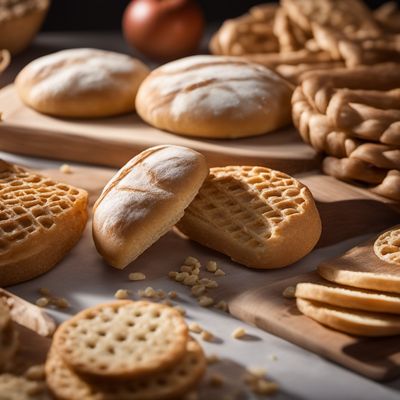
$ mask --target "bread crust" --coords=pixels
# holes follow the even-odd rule
[[[160,129],[183,135],[221,139],[245,137],[263,134],[280,128],[290,123],[291,119],[290,97],[292,92],[292,86],[272,71],[260,65],[239,58],[220,56],[193,56],[167,64],[151,72],[140,87],[136,100],[136,108],[139,115],[148,123]]]
[[[128,162],[108,183],[94,206],[93,227],[93,236],[96,247],[99,252],[110,265],[121,269],[125,267],[163,235],[168,232],[183,215],[185,209],[196,195],[208,173],[208,170],[204,156],[188,148],[177,146],[162,145],[147,149]]]
[[[39,112],[60,117],[87,118],[104,117],[133,112],[135,97],[139,86],[149,72],[148,67],[138,60],[122,54],[94,49],[83,49],[65,50],[42,57],[31,62],[18,74],[15,82],[18,93],[24,103]]]

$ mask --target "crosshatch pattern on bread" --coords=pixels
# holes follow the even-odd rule
[[[26,280],[45,272],[61,259],[66,252],[76,243],[82,232],[87,220],[87,192],[66,184],[56,182],[48,178],[0,160],[0,285],[4,286]]]
[[[374,251],[377,257],[387,262],[400,266],[400,226],[398,227],[387,231],[379,236],[376,240],[374,244]]]
[[[318,212],[311,194],[307,188],[295,179],[281,172],[262,167],[238,166],[211,168],[210,174],[195,199],[185,212],[185,216],[176,226],[194,240],[229,255],[232,259],[250,267],[261,268],[275,268],[284,266],[296,261],[308,253],[315,245],[321,233],[321,224]]]
[[[50,389],[59,399],[78,400],[84,399],[91,400],[159,400],[180,398],[197,385],[206,369],[206,359],[200,346],[193,338],[189,338],[183,358],[176,364],[164,372],[158,372],[146,377],[115,382],[110,381],[90,382],[77,374],[66,365],[54,347],[50,351],[46,364],[47,382]]]
[[[101,305],[83,311],[71,319],[63,323],[55,334],[54,345],[67,365],[78,372],[95,376],[128,377],[141,376],[163,370],[176,363],[182,358],[185,352],[188,335],[188,329],[183,318],[176,309],[162,305],[145,301],[119,301]]]

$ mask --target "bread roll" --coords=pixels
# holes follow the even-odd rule
[[[163,235],[168,232],[183,215],[185,210],[199,190],[208,173],[204,156],[188,148],[176,146],[163,145],[147,149],[129,161],[108,183],[94,206],[93,227],[93,236],[98,251],[110,265],[120,269],[124,268]]]
[[[139,86],[150,70],[142,62],[129,56],[107,51],[83,48],[65,50],[42,57],[29,63],[18,75],[16,79],[16,88],[23,102],[37,111],[47,114],[60,117],[80,117],[84,118],[112,116],[133,111],[135,97]]]
[[[136,100],[137,113],[147,122],[158,128],[182,135],[212,138],[236,138],[264,134],[289,124],[291,120],[291,97],[292,89],[289,83],[267,68],[238,58],[219,56],[193,56],[169,63],[151,72],[140,87]]]

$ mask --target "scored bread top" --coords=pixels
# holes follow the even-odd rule
[[[135,157],[122,167],[106,186],[94,206],[93,227],[93,235],[97,249],[110,265],[119,268],[123,268],[137,257],[160,237],[173,227],[183,214],[185,209],[197,193],[207,175],[208,170],[204,156],[193,150],[184,147],[168,145],[163,145],[147,149]]]
[[[210,174],[195,199],[188,208],[183,219],[178,223],[178,227],[191,238],[228,255],[234,260],[254,268],[275,268],[284,266],[296,261],[310,251],[318,241],[321,231],[321,222],[312,196],[307,187],[287,174],[263,167],[239,166],[211,168]]]
[[[292,86],[274,72],[260,65],[239,58],[220,56],[193,56],[166,64],[151,72],[140,87],[136,100],[136,107],[140,116],[149,123],[159,128],[186,135],[222,138],[246,136],[265,133],[289,123],[291,110],[290,99],[292,92]]]
[[[81,212],[86,214],[87,192],[63,183],[58,183],[48,178],[0,160],[0,267],[6,267],[11,263],[16,264],[19,260],[28,259],[30,255],[38,254],[46,248],[47,244],[46,239],[59,224],[59,220],[66,220],[74,208],[79,208]]]

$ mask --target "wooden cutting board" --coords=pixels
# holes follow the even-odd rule
[[[332,246],[345,239],[350,239],[349,248],[365,237],[355,238],[370,232],[379,232],[387,227],[400,222],[400,214],[393,204],[382,202],[380,198],[362,190],[314,172],[299,176],[300,180],[309,186],[317,201],[323,223],[323,234],[317,250],[300,262],[283,269],[262,271],[249,269],[233,262],[223,255],[203,247],[184,238],[172,231],[163,237],[134,262],[122,271],[107,266],[97,253],[92,240],[90,221],[80,242],[60,264],[50,272],[35,280],[23,284],[25,290],[35,293],[38,287],[47,287],[59,296],[66,297],[72,305],[71,314],[78,312],[82,308],[80,296],[88,294],[99,297],[98,302],[112,300],[115,292],[118,288],[142,289],[150,285],[157,289],[178,290],[180,301],[186,302],[185,297],[191,298],[189,288],[168,279],[167,275],[170,270],[178,270],[184,259],[190,255],[198,258],[203,264],[209,260],[216,260],[219,266],[226,272],[226,276],[216,278],[220,287],[210,290],[210,295],[217,301],[222,299],[228,301],[232,314],[286,339],[302,345],[297,339],[301,336],[307,336],[319,327],[311,321],[306,321],[307,335],[288,310],[289,305],[281,295],[282,288],[296,281],[299,274],[311,271],[326,258],[326,246]],[[354,342],[325,330],[316,337],[314,345],[305,347],[373,379],[386,379],[399,375],[397,359],[388,358],[393,351],[385,344],[392,343],[392,339],[373,342]],[[73,169],[73,174],[65,174],[57,170],[43,171],[55,179],[82,187],[89,191],[91,206],[114,171],[110,169],[82,167]],[[129,282],[127,277],[131,271],[144,271],[147,277],[144,282]],[[292,323],[289,333],[271,327],[271,322]],[[10,289],[18,293],[18,285]],[[399,345],[393,340],[394,349]],[[277,286],[268,286],[278,281]],[[278,282],[287,278],[288,282]],[[218,312],[211,307],[210,312]],[[105,298],[104,292],[110,294]]]
[[[313,273],[299,275],[268,285],[244,292],[230,302],[230,310],[235,316],[259,327],[271,333],[336,362],[372,379],[381,381],[393,379],[400,375],[400,341],[399,336],[376,338],[359,338],[327,328],[302,314],[297,309],[295,299],[287,299],[282,294],[285,288],[301,282],[324,282],[314,271]],[[249,309],[249,304],[254,305],[253,309]]]
[[[137,153],[145,148],[160,144],[171,144],[187,146],[206,154],[210,166],[233,164],[264,165],[290,173],[305,171],[318,167],[319,158],[313,149],[302,142],[294,127],[257,137],[232,140],[203,140],[175,135],[156,129],[146,124],[135,114],[110,118],[87,120],[53,118],[36,112],[24,106],[20,100],[12,84],[0,90],[0,110],[3,114],[3,121],[0,125],[0,149],[15,153],[88,163],[116,167],[120,167]]]

